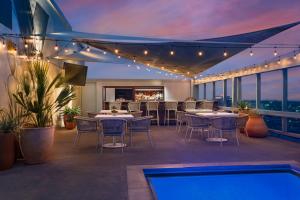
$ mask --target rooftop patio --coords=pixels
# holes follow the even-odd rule
[[[107,200],[112,199],[127,199],[127,167],[133,165],[144,165],[167,164],[235,162],[254,161],[271,161],[294,160],[300,162],[300,144],[284,140],[274,137],[268,137],[264,139],[260,139],[250,138],[240,134],[240,145],[238,148],[232,141],[222,147],[214,143],[209,143],[195,136],[189,144],[185,142],[182,134],[180,135],[175,131],[175,127],[159,127],[151,126],[154,145],[154,149],[149,145],[146,136],[143,134],[135,136],[133,146],[126,148],[125,152],[121,153],[120,149],[112,150],[105,150],[102,154],[96,152],[96,134],[91,134],[83,135],[77,148],[73,144],[73,140],[75,136],[75,131],[57,130],[55,136],[54,156],[51,162],[41,165],[25,165],[20,161],[13,169],[6,171],[0,173],[0,192],[3,199],[95,199]]]

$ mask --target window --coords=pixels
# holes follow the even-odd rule
[[[288,95],[287,110],[290,112],[300,112],[300,86],[299,88],[300,78],[299,76],[300,72],[300,67],[296,67],[294,68],[289,68],[288,71]]]
[[[263,117],[266,124],[269,129],[280,130],[282,130],[282,122],[281,117],[274,116],[270,116],[266,115]]]
[[[282,109],[282,92],[283,88],[282,71],[271,71],[273,72],[269,72],[263,73],[261,75],[261,109],[272,110],[281,111]]]
[[[224,100],[223,102],[224,97],[223,90],[223,81],[216,81],[215,84],[215,99],[218,103],[219,106],[223,106],[224,104]]]
[[[226,94],[225,102],[227,107],[231,107],[232,105],[232,79],[227,79],[226,84],[227,96]]]
[[[204,84],[200,84],[199,86],[198,84],[198,92],[199,92],[198,96],[199,100],[205,99],[204,98],[204,91],[205,93],[204,88]]]
[[[300,134],[300,119],[288,118],[287,119],[287,132],[296,133]]]
[[[210,83],[206,83],[206,99],[209,100],[213,100],[213,83],[212,82]]]
[[[248,103],[250,108],[256,108],[256,75],[252,75],[248,76],[242,77],[241,88],[242,86],[242,94],[241,99],[246,102]]]

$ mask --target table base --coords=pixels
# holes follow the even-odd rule
[[[124,143],[107,143],[102,145],[104,146],[102,147],[107,148],[119,148],[126,147],[126,144]]]
[[[212,137],[214,138],[207,138],[206,141],[211,142],[225,142],[229,140],[225,138],[216,137]]]

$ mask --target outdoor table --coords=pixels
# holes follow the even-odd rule
[[[210,109],[186,109],[185,112],[190,113],[211,113],[214,112]]]
[[[234,113],[218,112],[214,112],[210,113],[196,113],[196,115],[203,117],[211,118],[222,117],[238,117],[239,115]],[[206,141],[211,142],[224,142],[229,141],[225,138],[221,137],[210,137],[206,139]]]
[[[112,114],[112,110],[102,110],[98,113],[101,114]],[[115,110],[118,112],[115,114],[126,114],[129,112],[126,110]]]
[[[129,114],[99,114],[95,116],[95,118],[100,120],[103,119],[124,119],[128,121],[132,120],[134,117],[133,115]],[[115,139],[115,136],[113,136],[113,141],[114,142],[110,143],[103,144],[103,147],[108,148],[121,148],[126,146],[126,144],[124,143],[117,143]]]

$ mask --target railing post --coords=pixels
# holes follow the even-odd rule
[[[206,99],[206,83],[204,83],[203,86],[203,90],[204,94],[203,95],[203,99]]]
[[[223,98],[222,103],[223,101],[223,106],[228,106],[226,105],[227,93],[227,79],[224,79],[223,82]]]
[[[216,81],[212,82],[213,91],[211,92],[213,93],[212,95],[213,101],[215,99],[215,95],[216,91],[215,87],[216,83],[215,85],[216,82],[214,82]]]

